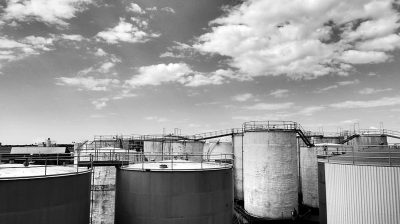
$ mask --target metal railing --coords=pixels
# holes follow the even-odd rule
[[[316,148],[319,161],[323,162],[344,164],[367,165],[394,166],[400,166],[400,146],[394,145],[364,145],[360,146],[342,145],[326,145],[322,146],[317,146]]]
[[[68,174],[86,172],[88,171],[88,167],[91,172],[93,165],[93,157],[89,155],[88,162],[89,165],[85,168],[79,167],[78,164],[74,164],[74,156],[64,154],[48,155],[22,155],[4,154],[0,154],[0,175],[0,179],[27,178],[27,177],[31,178],[47,176],[62,176]],[[11,172],[9,175],[5,173],[6,171]],[[8,161],[8,163],[2,163],[1,161]],[[65,169],[59,167],[66,167]],[[29,168],[29,171],[25,170]]]
[[[243,130],[244,132],[249,131],[259,131],[275,129],[292,130],[297,130],[299,126],[296,122],[290,121],[249,121],[251,122],[247,122],[243,123]]]

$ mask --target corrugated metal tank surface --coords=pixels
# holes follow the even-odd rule
[[[234,156],[234,195],[235,199],[239,200],[243,200],[244,199],[243,192],[243,134],[236,134],[238,135],[234,135],[232,139]]]
[[[115,203],[115,184],[116,168],[112,166],[98,166],[94,168],[94,180],[92,188],[93,193],[92,200],[92,213],[91,211],[93,224],[108,224],[113,223],[114,219]]]
[[[188,155],[187,159],[193,161],[201,161],[201,156],[190,156],[191,154],[202,155],[203,152],[204,142],[198,141],[189,141],[175,142],[167,141],[163,142],[157,141],[144,141],[144,154],[157,154],[158,156],[151,157],[156,161],[159,161],[167,159],[172,159],[167,156],[161,156],[164,155],[172,155],[170,154],[180,155],[181,159],[186,159],[185,154]]]
[[[53,176],[33,177],[16,178],[0,179],[0,223],[5,224],[73,224],[88,224],[90,215],[90,195],[91,173],[89,171],[78,173]]]
[[[232,169],[195,170],[189,171],[153,171],[131,170],[122,168],[117,170],[116,208],[115,217],[115,224],[207,224],[231,224],[233,211],[233,194]]]
[[[246,211],[255,216],[264,218],[275,219],[291,219],[291,212],[294,208],[298,211],[298,168],[296,132],[292,131],[285,131],[273,130],[275,131],[255,132],[245,132],[243,140],[243,169],[244,207]]]
[[[223,161],[228,160],[232,160],[233,158],[233,147],[231,142],[209,142],[204,144],[203,153],[204,156],[205,154],[205,159],[216,161],[222,160]]]
[[[370,166],[364,165],[349,165],[325,163],[326,202],[327,224],[340,224],[344,223],[361,224],[398,224],[400,221],[400,167]]]
[[[319,208],[318,187],[318,170],[317,153],[316,148],[312,147],[312,148],[307,147],[303,144],[300,144],[300,167],[301,185],[301,189],[303,196],[303,204],[314,208]],[[315,144],[322,143],[339,143],[344,137],[320,137],[312,137],[311,142]]]

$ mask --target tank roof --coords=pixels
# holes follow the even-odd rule
[[[77,173],[77,167],[67,166],[48,166],[46,167],[42,165],[31,165],[26,167],[22,164],[0,164],[0,179],[9,178],[42,177],[46,176],[61,175]],[[87,168],[78,168],[78,172],[87,171]]]
[[[124,167],[121,169],[132,170],[136,170],[157,171],[190,171],[213,170],[228,169],[233,168],[231,164],[224,163],[206,162],[196,162],[184,160],[166,160],[162,161],[156,162],[151,162],[132,164]]]

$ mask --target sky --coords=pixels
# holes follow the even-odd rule
[[[58,143],[68,143],[91,139],[94,135],[143,134],[172,133],[175,127],[181,129],[182,134],[190,134],[241,127],[243,122],[255,120],[282,120],[299,122],[306,130],[333,132],[345,129],[383,127],[392,130],[400,130],[399,56],[400,1],[378,0],[279,0],[74,0],[0,0],[0,141],[4,144],[30,144],[50,137]]]

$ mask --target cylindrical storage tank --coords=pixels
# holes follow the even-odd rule
[[[197,224],[231,224],[233,212],[233,197],[232,166],[228,164],[200,163],[178,160],[155,163],[135,164],[123,167],[117,170],[116,187],[115,224],[153,224],[168,223]]]
[[[204,159],[211,161],[217,161],[233,163],[233,151],[232,142],[209,142],[204,144],[203,151]]]
[[[237,200],[241,201],[244,199],[243,194],[243,134],[235,134],[237,135],[233,135],[232,142],[233,146],[234,158],[234,198]]]
[[[318,171],[317,152],[317,148],[313,147],[308,147],[303,144],[300,144],[300,168],[301,190],[303,198],[303,204],[309,207],[315,208],[319,208],[318,187]],[[324,136],[319,136],[317,137],[312,137],[311,142],[315,144],[324,143],[331,143],[338,144],[344,137],[336,136],[337,137],[331,136],[328,137]]]
[[[113,166],[97,166],[93,168],[93,173],[94,177],[93,180],[91,204],[91,214],[93,223],[113,223],[114,217],[115,207],[115,188],[116,168]]]
[[[323,211],[319,210],[323,215],[321,218],[321,223],[333,224],[340,223],[365,224],[376,224],[380,223],[391,224],[398,224],[400,219],[400,202],[399,198],[400,190],[400,166],[399,159],[392,167],[385,162],[380,164],[377,161],[382,159],[386,155],[379,155],[380,158],[376,158],[374,162],[369,161],[375,156],[365,154],[364,157],[369,157],[366,163],[358,160],[355,165],[346,160],[342,161],[333,159],[328,162],[319,163],[321,164],[319,172],[325,172],[320,176],[325,178],[320,183],[321,187],[325,187],[325,192],[321,191],[326,194],[326,206]]]
[[[388,145],[387,138],[387,136],[383,135],[376,135],[369,134],[365,135],[361,135],[349,141],[349,145],[360,146],[359,150],[362,150],[362,148],[369,148],[373,147],[382,146]]]
[[[21,164],[4,164],[0,166],[0,196],[1,200],[0,207],[0,223],[9,224],[19,224],[23,223],[58,224],[88,224],[90,220],[90,197],[91,171],[85,168],[77,170],[78,168],[58,166],[31,166],[25,167]]]
[[[204,142],[200,141],[184,141],[168,140],[162,141],[156,140],[158,141],[144,141],[144,152],[147,156],[149,160],[158,161],[169,159],[173,159],[170,157],[174,157],[176,159],[182,159],[199,162],[202,160],[202,156],[203,152]]]
[[[292,219],[292,212],[295,208],[298,212],[298,168],[296,132],[293,130],[265,130],[257,132],[245,132],[243,140],[243,176],[244,198],[244,207],[247,212],[254,216],[267,219]]]

